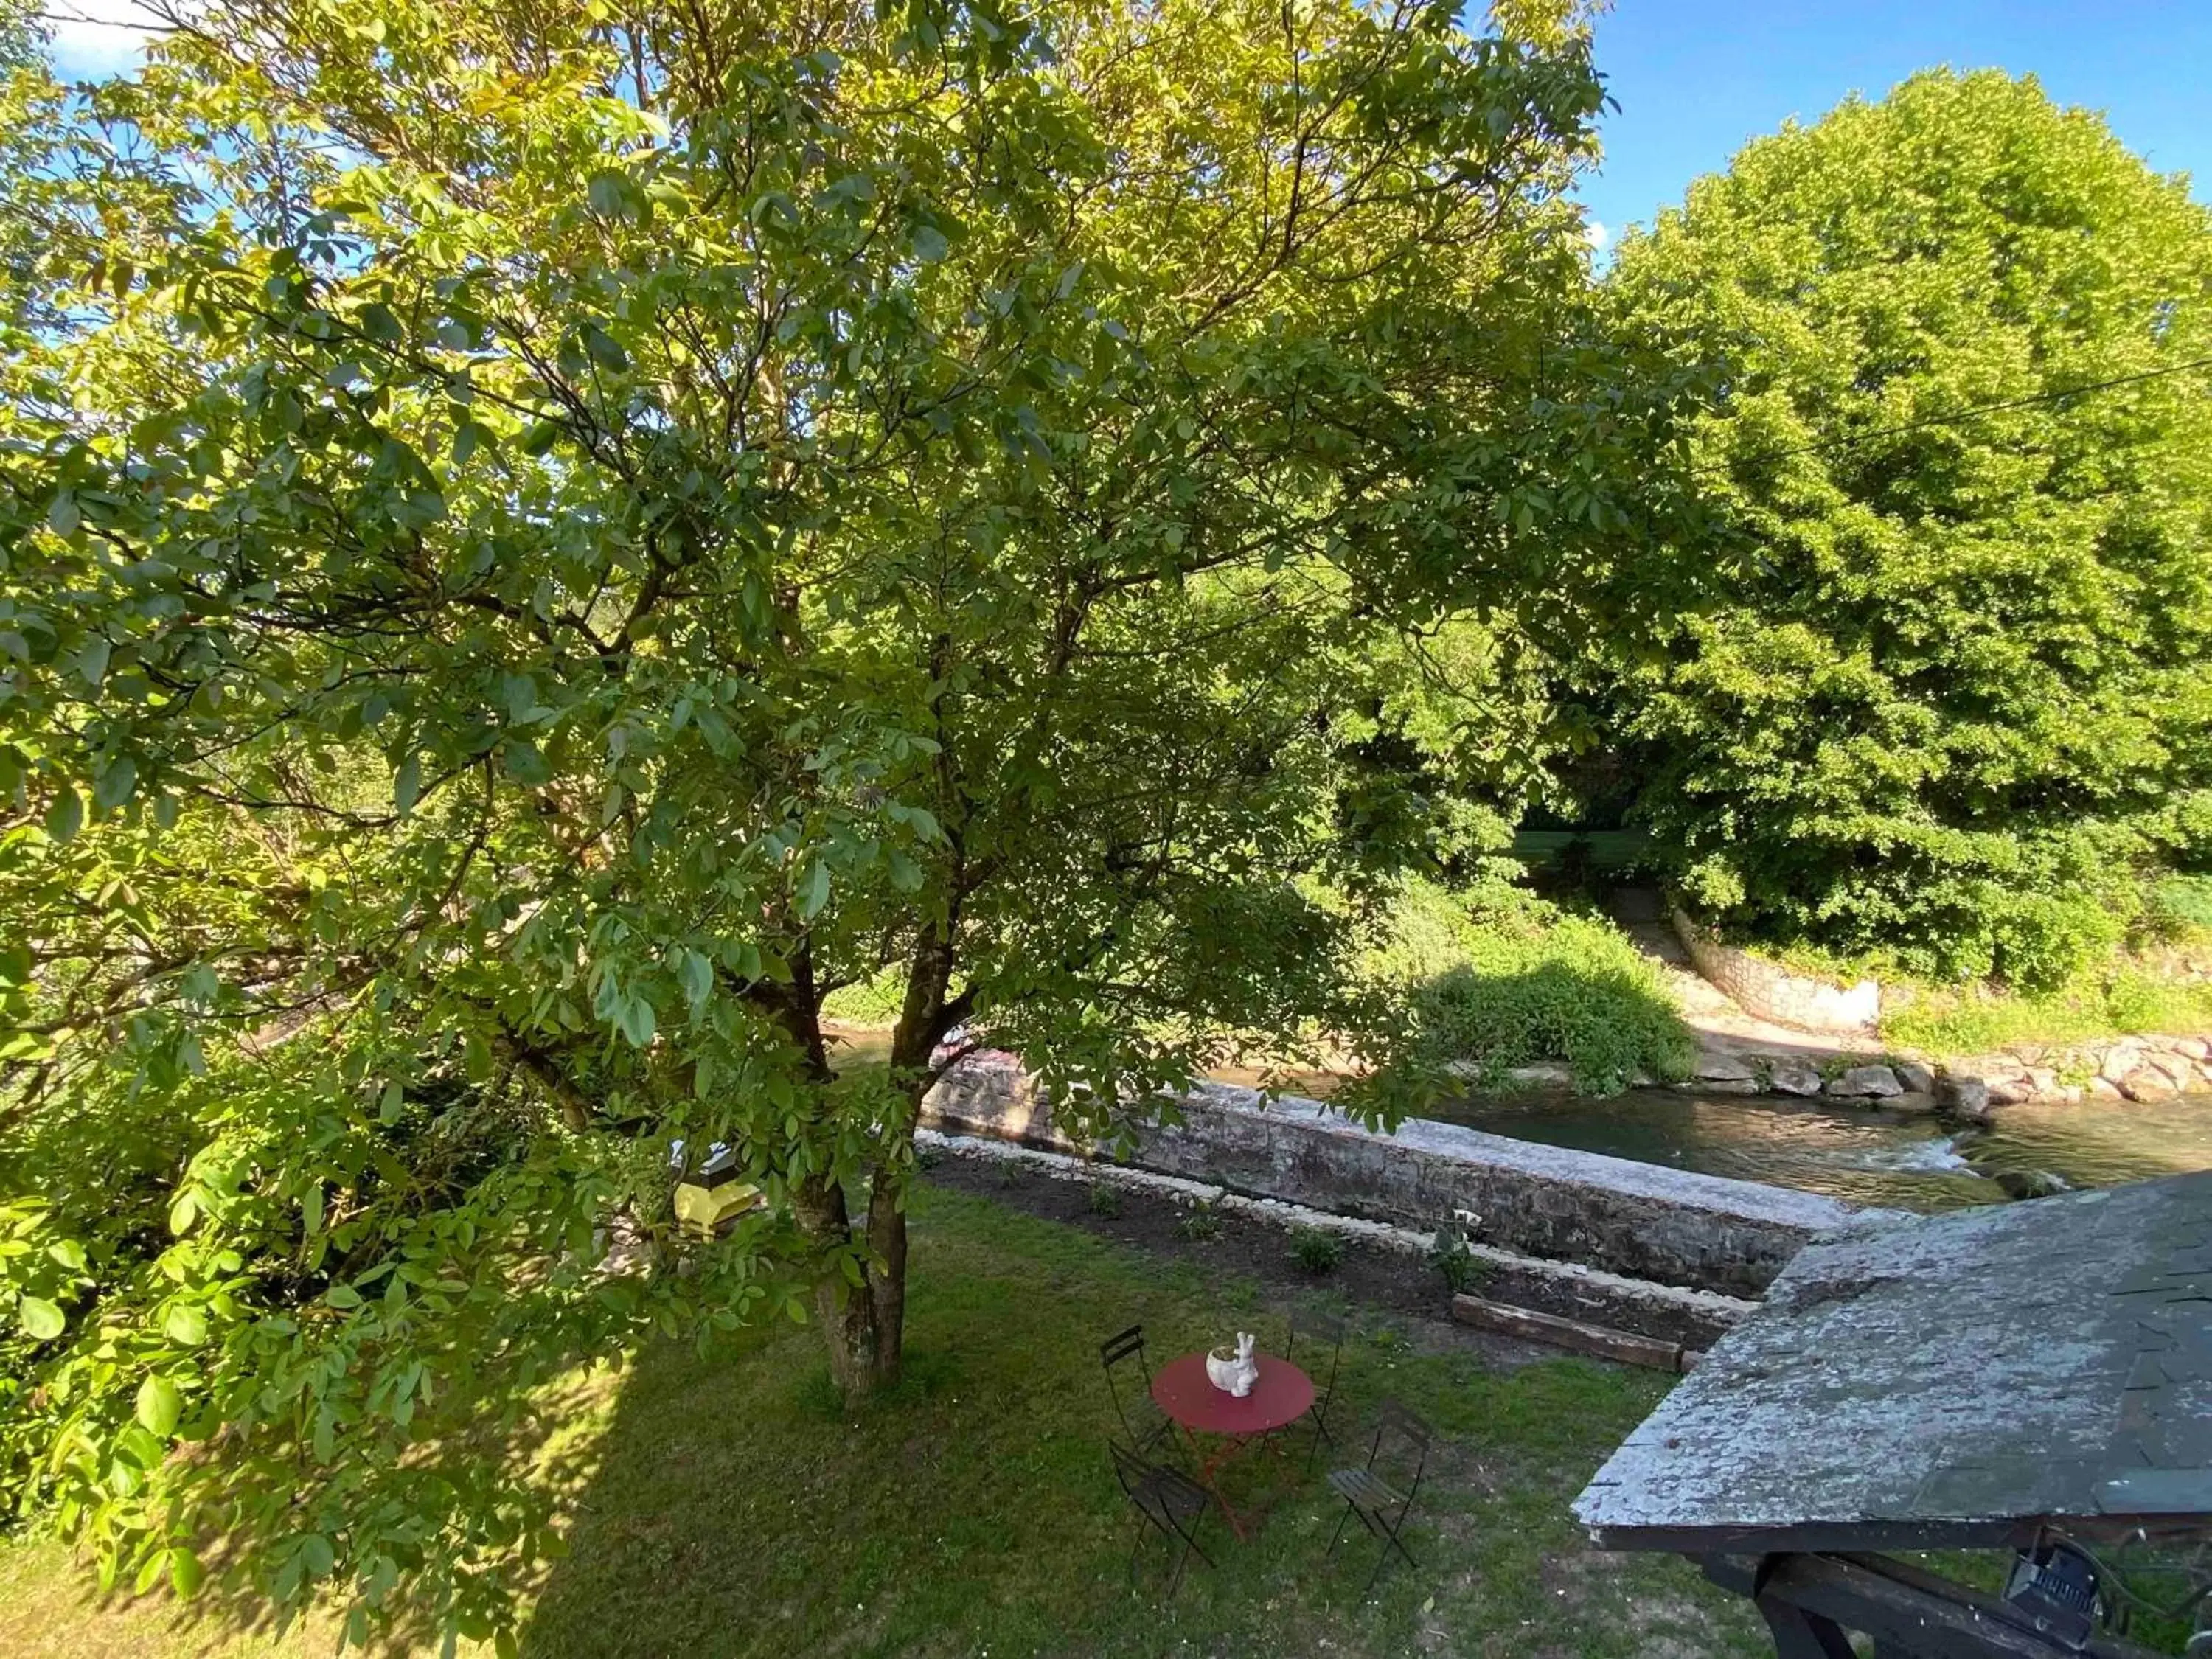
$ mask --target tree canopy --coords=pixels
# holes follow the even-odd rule
[[[2212,854],[2212,222],[2180,179],[2156,176],[2091,113],[2054,106],[2032,79],[1935,71],[1753,144],[1620,250],[1607,295],[1630,331],[1718,366],[1723,386],[1692,440],[1715,526],[1646,569],[1692,578],[1703,595],[1624,676],[1625,735],[1644,744],[1642,808],[1690,891],[1717,919],[1756,936],[1887,955],[1918,971],[2050,980],[2114,944],[2134,908],[2139,866]]]
[[[228,1583],[288,1604],[336,1594],[360,1633],[407,1607],[470,1634],[503,1628],[515,1565],[556,1547],[544,1502],[489,1449],[560,1368],[641,1340],[768,1316],[817,1317],[848,1392],[897,1374],[916,1101],[963,1042],[1009,1045],[1100,1123],[1224,1052],[1382,1030],[1337,972],[1360,915],[1301,884],[1322,873],[1348,892],[1429,832],[1391,802],[1435,757],[1402,692],[1449,613],[1591,619],[1571,590],[1633,520],[1625,465],[1664,407],[1621,391],[1588,331],[1577,211],[1561,199],[1601,94],[1565,9],[1516,5],[1472,37],[1442,7],[1064,4],[519,9],[420,0],[239,0],[185,9],[141,76],[69,93],[30,73],[11,82],[9,183],[35,230],[9,271],[0,446],[0,884],[9,1036],[0,1115],[0,1482],[128,1573],[192,1590],[219,1536]],[[769,1202],[723,1241],[614,1272],[611,1229],[647,1229],[670,1142],[730,1145]],[[841,1066],[821,1013],[834,988],[887,976],[902,1007],[887,1073]]]

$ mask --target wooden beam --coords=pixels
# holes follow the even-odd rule
[[[1454,1320],[1532,1341],[1561,1346],[1594,1356],[1679,1372],[1684,1351],[1681,1345],[1462,1293],[1453,1298],[1452,1310]]]
[[[1733,1590],[1748,1591],[1775,1638],[1779,1659],[1838,1659],[1852,1652],[1842,1632],[1856,1631],[1872,1638],[1879,1654],[1908,1659],[2078,1659],[2083,1650],[2094,1659],[2154,1659],[2148,1650],[2109,1635],[2094,1637],[2086,1650],[2070,1649],[2029,1627],[2023,1614],[1998,1599],[1887,1557],[1790,1553],[1766,1557],[1753,1571],[1742,1558],[1710,1557],[1702,1564],[1707,1577]]]

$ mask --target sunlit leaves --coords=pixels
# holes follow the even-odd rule
[[[61,1310],[52,1302],[44,1297],[26,1294],[18,1298],[16,1311],[17,1319],[26,1334],[36,1340],[49,1340],[61,1335],[67,1322]]]
[[[380,0],[258,27],[227,14],[118,99],[158,189],[77,204],[129,305],[81,304],[83,270],[38,272],[65,307],[27,353],[65,394],[11,406],[13,495],[0,761],[33,817],[9,894],[43,953],[10,994],[50,996],[58,1068],[27,1154],[88,1246],[78,1268],[40,1249],[7,1290],[70,1312],[38,1376],[88,1389],[111,1429],[78,1462],[52,1463],[58,1414],[0,1431],[0,1468],[106,1540],[114,1571],[191,1579],[176,1539],[220,1516],[243,1584],[285,1601],[352,1596],[362,1628],[414,1601],[459,1631],[499,1632],[550,1499],[480,1447],[537,1418],[550,1377],[652,1334],[723,1330],[880,1271],[859,1236],[800,1221],[793,1199],[907,1178],[916,1075],[822,1077],[818,1022],[827,987],[924,980],[920,1048],[962,1012],[1107,1102],[1185,1076],[1235,1037],[1294,1046],[1341,1012],[1330,973],[1347,930],[1297,884],[1343,853],[1338,796],[1361,781],[1383,642],[1496,583],[1567,509],[1527,476],[1597,444],[1529,395],[1528,368],[1581,269],[1553,255],[1556,189],[1599,91],[1576,40],[1510,52],[1334,3],[1282,19],[1191,4],[1070,13],[1045,34],[991,9],[675,25]],[[668,1218],[668,1145],[733,1146],[770,1203],[711,1249],[679,1240]],[[1303,125],[1323,198],[1291,202],[1273,156]],[[88,180],[136,177],[96,122],[76,130]],[[222,1424],[223,1456],[166,1458],[164,1441]],[[608,1271],[618,1219],[651,1266]],[[636,109],[633,43],[659,97]]]
[[[165,1440],[175,1431],[182,1409],[182,1396],[175,1383],[165,1376],[149,1376],[139,1385],[135,1405],[137,1421],[158,1439]]]
[[[2128,927],[2144,863],[2206,855],[2176,808],[2212,784],[2212,423],[2203,419],[2207,374],[2183,367],[2212,354],[2212,214],[2126,150],[2100,121],[2002,73],[1929,72],[1874,104],[1851,100],[1816,125],[1759,141],[1620,252],[1609,293],[1634,327],[1721,365],[1724,393],[1694,433],[1698,484],[1715,510],[1711,532],[1640,567],[1653,586],[1684,591],[1676,615],[1659,614],[1622,674],[1632,732],[1653,759],[1642,810],[1683,856],[1686,890],[1730,925],[1847,954],[1874,951],[1917,973],[2052,981],[2110,950]],[[2104,394],[2073,390],[2147,374]]]

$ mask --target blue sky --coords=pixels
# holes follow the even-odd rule
[[[1630,222],[1649,223],[1658,208],[1678,202],[1693,177],[1721,169],[1747,139],[1777,130],[1788,117],[1813,120],[1855,90],[1876,97],[1915,70],[1938,64],[2036,74],[2056,100],[2102,110],[2120,139],[2160,172],[2189,171],[2197,198],[2212,201],[2212,0],[1616,0],[1596,23],[1595,58],[1621,108],[1601,124],[1607,159],[1579,193],[1610,240]]]
[[[2121,139],[2160,171],[2189,170],[2199,199],[2212,200],[2212,0],[1619,0],[1597,22],[1596,59],[1620,108],[1602,123],[1607,160],[1580,192],[1606,240],[1680,198],[1692,178],[1722,167],[1748,138],[1775,131],[1790,116],[1814,119],[1854,90],[1877,96],[1914,70],[1940,64],[2035,73],[2055,99],[2104,111]],[[143,38],[133,0],[46,0],[55,31],[56,67],[66,76],[95,76],[131,68]]]

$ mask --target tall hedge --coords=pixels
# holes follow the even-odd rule
[[[1915,971],[2050,981],[2106,947],[2125,930],[2145,868],[2212,858],[2212,378],[2198,362],[2212,356],[2212,217],[2180,178],[2155,174],[2091,112],[2056,106],[2032,79],[1936,70],[1754,143],[1620,250],[1607,296],[1628,330],[1713,362],[1720,390],[1691,441],[1715,517],[1711,532],[1655,556],[1643,579],[1698,595],[1687,615],[1622,649],[1623,736],[1644,749],[1642,804],[1693,902],[1740,934],[1890,956]]]

